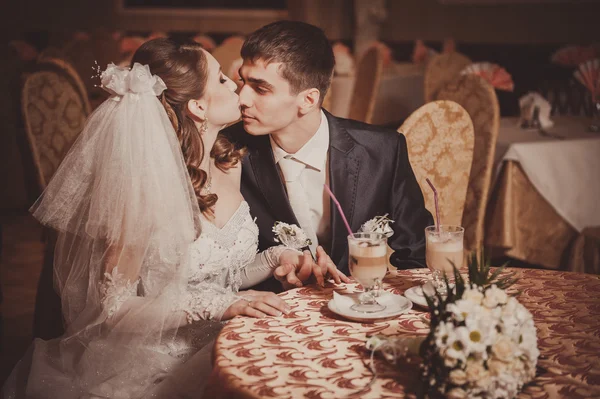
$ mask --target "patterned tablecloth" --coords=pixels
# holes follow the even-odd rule
[[[215,347],[215,368],[210,389],[211,394],[226,397],[328,398],[357,397],[365,398],[412,397],[419,384],[418,358],[405,364],[400,371],[389,366],[382,361],[376,363],[380,375],[371,387],[357,393],[371,381],[371,374],[367,366],[368,354],[364,347],[366,337],[373,334],[426,334],[429,329],[425,313],[415,305],[412,310],[398,318],[372,324],[362,324],[345,320],[328,310],[327,303],[331,298],[334,286],[323,288],[307,287],[286,292],[281,295],[292,306],[292,312],[285,317],[257,319],[238,317],[229,322],[219,335]],[[541,352],[536,380],[520,394],[519,398],[581,398],[600,397],[600,277],[595,275],[515,268],[520,279],[516,288],[523,291],[518,299],[533,314],[538,334],[538,345]],[[398,293],[423,282],[430,275],[427,269],[392,272],[386,277],[384,289]],[[356,287],[350,284],[343,292],[352,292]]]

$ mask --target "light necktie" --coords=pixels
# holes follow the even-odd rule
[[[316,254],[316,248],[318,244],[316,233],[312,225],[309,205],[305,190],[300,181],[300,176],[305,168],[305,164],[294,160],[291,155],[287,155],[278,162],[285,180],[289,201],[292,209],[300,225],[312,243],[310,247],[313,254]]]

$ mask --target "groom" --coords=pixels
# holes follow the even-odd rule
[[[425,255],[425,227],[433,224],[432,216],[425,208],[422,194],[409,163],[405,137],[395,131],[334,116],[321,108],[324,96],[330,85],[335,61],[330,43],[322,30],[309,24],[292,21],[279,21],[262,27],[247,38],[241,50],[243,64],[239,71],[243,84],[239,93],[243,121],[222,131],[233,141],[249,150],[243,161],[241,190],[259,227],[260,251],[277,244],[272,233],[273,224],[277,221],[300,225],[312,241],[311,249],[314,254],[317,244],[323,247],[340,270],[348,274],[348,232],[337,208],[325,189],[324,184],[329,185],[340,204],[353,232],[369,219],[386,214],[393,220],[394,235],[387,241],[393,250],[390,262],[400,269],[423,267]],[[271,280],[256,289],[281,290],[280,286]]]

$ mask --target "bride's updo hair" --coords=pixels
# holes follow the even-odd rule
[[[206,153],[200,133],[197,128],[187,109],[187,104],[189,100],[201,98],[205,93],[205,89],[208,76],[208,65],[206,57],[200,45],[193,41],[178,41],[168,38],[158,38],[146,42],[137,50],[132,59],[132,65],[136,62],[144,65],[148,65],[151,73],[159,76],[164,82],[167,88],[159,97],[177,134],[200,209],[203,213],[212,214],[212,209],[218,198],[216,194],[203,195],[202,190],[207,180],[207,173],[199,168]],[[236,150],[233,144],[220,134],[209,154],[215,159],[215,164],[220,170],[224,171],[237,165],[243,155],[243,150]]]

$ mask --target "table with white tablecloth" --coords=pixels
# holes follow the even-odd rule
[[[562,264],[569,264],[568,259],[572,257],[572,243],[586,229],[600,226],[600,214],[595,210],[600,194],[600,134],[588,132],[589,119],[577,117],[554,117],[555,126],[542,131],[521,129],[518,125],[518,118],[502,118],[496,149],[496,178],[488,207],[486,230],[486,244],[497,252],[528,262],[556,269]],[[568,265],[575,270],[583,266]]]
[[[409,63],[395,63],[384,69],[378,89],[372,123],[382,125],[403,121],[415,110],[424,104],[423,84],[423,67]],[[333,115],[344,118],[348,117],[355,80],[355,76],[334,76],[331,87],[331,107],[330,111]]]

